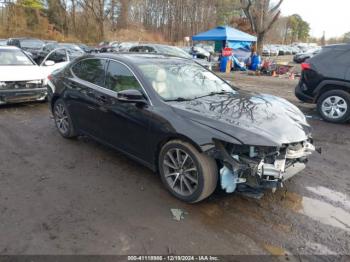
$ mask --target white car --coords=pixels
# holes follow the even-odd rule
[[[47,77],[55,70],[63,67],[70,62],[69,56],[65,50],[54,50],[44,59],[41,65],[37,65],[24,51],[16,47],[8,46],[0,46],[0,104],[16,103],[30,101],[42,101],[46,99],[47,95]],[[49,59],[57,52],[61,54],[61,60],[56,63]]]

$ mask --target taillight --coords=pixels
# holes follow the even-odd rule
[[[51,81],[53,78],[54,77],[50,74],[47,78]]]
[[[302,70],[306,70],[311,69],[311,65],[308,63],[302,63],[301,66]]]

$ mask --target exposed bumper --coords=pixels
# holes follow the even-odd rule
[[[287,180],[294,176],[300,172],[305,169],[306,166],[304,162],[296,162],[287,167],[282,171],[280,168],[275,165],[269,164],[264,164],[262,165],[261,176],[262,180],[266,182],[279,182]]]
[[[304,102],[308,103],[312,103],[314,102],[314,98],[312,96],[308,95],[303,92],[303,85],[306,85],[301,82],[303,81],[300,81],[296,87],[295,90],[295,94],[298,99]]]
[[[274,182],[284,181],[292,177],[303,170],[306,166],[305,164],[307,161],[307,157],[312,154],[315,150],[314,145],[307,141],[302,143],[300,147],[296,148],[287,148],[286,152],[283,158],[274,160],[276,161],[272,164],[267,164],[262,161],[258,167],[258,174],[264,181],[269,182]]]
[[[29,89],[16,89],[0,90],[0,104],[16,103],[34,101],[42,101],[46,99],[47,95],[47,90],[46,86],[41,88]]]
[[[303,170],[304,170],[306,166],[305,163],[297,162],[292,165],[293,166],[288,167],[283,175],[283,179],[282,180],[284,181],[289,179],[295,175],[299,173]]]
[[[308,156],[309,156],[316,150],[311,139],[301,142],[293,143],[286,146],[275,151],[264,151],[258,150],[253,146],[249,146],[249,152],[247,152],[247,148],[233,148],[233,151],[227,151],[221,142],[217,141],[215,144],[216,148],[220,153],[217,159],[222,160],[224,166],[220,171],[222,187],[227,192],[234,192],[229,188],[236,188],[235,184],[244,184],[249,187],[261,190],[262,189],[270,189],[275,190],[278,186],[282,185],[283,181],[287,180],[304,170],[306,166]]]

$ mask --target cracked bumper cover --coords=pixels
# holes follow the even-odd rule
[[[13,103],[23,102],[30,101],[40,101],[45,99],[47,95],[47,88],[45,87],[40,87],[42,88],[24,89],[18,89],[0,90],[0,104]]]

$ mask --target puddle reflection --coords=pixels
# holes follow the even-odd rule
[[[302,197],[302,208],[300,212],[324,224],[333,226],[350,232],[350,214],[343,209],[324,202],[319,200],[306,197]]]
[[[307,187],[305,188],[311,192],[326,198],[331,201],[340,203],[341,204],[346,208],[349,208],[350,210],[350,199],[347,195],[340,192],[338,192],[322,186],[317,186],[319,187]]]

